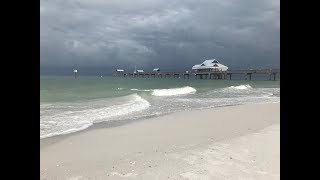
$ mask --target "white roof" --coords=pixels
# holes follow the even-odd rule
[[[157,71],[161,69],[160,68],[157,68],[153,69],[153,71]]]
[[[197,64],[192,67],[193,70],[202,69],[216,69],[220,70],[225,71],[229,68],[228,67],[220,63],[218,60],[214,59],[209,59],[211,60],[206,60],[201,64]]]
[[[121,72],[125,71],[122,69],[117,69],[116,71]]]
[[[137,70],[137,72],[145,72],[142,70]]]

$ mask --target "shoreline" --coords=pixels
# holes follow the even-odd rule
[[[72,132],[63,134],[55,135],[43,138],[40,138],[40,149],[44,147],[49,146],[66,138],[74,136],[79,134],[98,129],[112,128],[121,126],[125,126],[134,123],[141,121],[145,121],[154,118],[163,117],[161,116],[166,116],[177,113],[195,111],[199,111],[203,110],[220,108],[238,106],[249,105],[247,104],[233,104],[231,105],[227,105],[211,107],[204,107],[192,109],[176,111],[175,112],[171,112],[158,115],[154,115],[132,120],[132,119],[121,120],[111,121],[104,121],[95,123],[90,126],[89,127],[82,130]],[[278,102],[265,102],[261,103],[249,103],[252,104],[267,104],[280,103]]]
[[[258,141],[251,135],[255,133],[263,134],[265,128],[279,124],[280,120],[280,110],[279,103],[269,103],[265,104],[250,104],[188,111],[184,112],[177,112],[160,116],[145,120],[109,128],[100,128],[74,133],[69,136],[47,146],[40,148],[40,173],[41,179],[65,179],[70,178],[79,179],[83,178],[102,179],[121,179],[125,177],[137,178],[138,179],[144,178],[149,179],[155,176],[159,179],[170,177],[182,178],[186,179],[194,177],[197,172],[190,172],[190,167],[203,167],[204,163],[192,163],[189,165],[180,158],[177,158],[179,154],[188,157],[196,152],[202,152],[207,150],[209,146],[216,145],[220,142],[226,142],[231,141],[233,146],[243,146],[242,141],[238,138],[246,137],[252,141]],[[278,137],[274,134],[281,130],[276,127],[273,134],[269,136],[263,135],[259,141],[264,141],[271,142],[270,138]],[[268,144],[261,144],[261,147],[255,147],[254,144],[260,142],[253,142],[252,151],[257,150],[257,155],[261,154],[264,146],[268,147]],[[242,165],[249,166],[243,169],[253,169],[250,165],[242,162]],[[207,170],[201,175],[212,176]],[[235,148],[228,149],[225,149],[236,154]],[[261,160],[266,161],[265,157],[259,157]],[[200,157],[198,154],[190,159]],[[271,177],[278,177],[275,169],[275,176]],[[244,144],[250,145],[251,141]],[[215,158],[210,156],[208,160]],[[212,166],[210,163],[205,166]],[[233,172],[228,175],[235,175]],[[234,158],[241,153],[237,153]],[[221,158],[224,154],[220,154]],[[187,172],[179,172],[182,170]],[[212,161],[217,163],[217,160]]]

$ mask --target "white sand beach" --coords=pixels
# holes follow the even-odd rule
[[[272,103],[268,104],[253,104],[180,112],[149,119],[139,121],[116,127],[95,129],[78,133],[46,146],[40,148],[40,178],[48,180],[55,179],[144,179],[148,180],[153,179],[245,179],[263,179],[267,180],[280,179],[280,103]]]

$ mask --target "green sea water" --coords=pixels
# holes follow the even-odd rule
[[[72,76],[40,76],[40,138],[44,138],[57,135],[70,133],[88,128],[95,123],[99,123],[109,121],[134,120],[178,111],[202,108],[209,108],[221,106],[251,103],[271,103],[280,101],[280,81],[273,81],[267,80],[267,78],[256,80],[224,80],[169,78],[146,78],[118,77],[80,76],[76,78]]]

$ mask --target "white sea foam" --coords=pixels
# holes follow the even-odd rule
[[[235,89],[240,90],[251,89],[252,87],[251,86],[247,84],[248,85],[231,86],[227,88],[231,89]]]
[[[137,112],[147,109],[150,105],[149,102],[136,94],[132,95],[128,96],[128,100],[123,103],[109,106],[103,106],[103,101],[93,102],[89,102],[90,106],[85,103],[82,105],[87,108],[82,108],[78,104],[76,109],[65,108],[66,104],[57,104],[54,106],[58,107],[55,111],[49,114],[44,114],[40,116],[40,139],[48,137],[62,134],[66,134],[82,130],[90,127],[93,123],[97,122],[122,119],[123,116],[131,115],[129,114]]]
[[[171,96],[187,94],[191,94],[196,92],[196,89],[192,87],[188,86],[180,88],[163,89],[157,89],[153,90],[152,95],[157,96]]]
[[[59,135],[68,134],[79,131],[86,129],[92,125],[92,123],[85,123],[87,124],[83,124],[82,126],[77,125],[77,128],[73,128],[65,130],[66,131],[61,131],[49,133],[43,134],[45,135],[40,135],[40,139],[41,139],[54,136]],[[42,122],[41,124],[40,122],[40,127],[43,126]],[[80,124],[80,122],[77,123]]]
[[[131,89],[129,90],[136,91],[145,91],[148,92],[153,90],[147,89]]]

